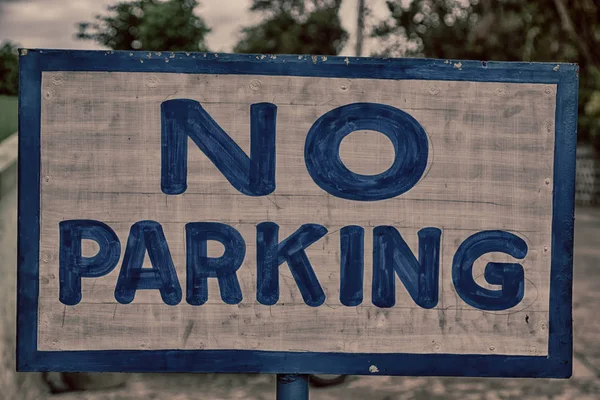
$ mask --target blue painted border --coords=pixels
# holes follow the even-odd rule
[[[93,51],[21,50],[19,109],[18,265],[17,370],[25,371],[212,372],[370,374],[369,366],[376,365],[380,375],[513,377],[540,377],[569,378],[572,372],[572,282],[575,164],[578,80],[578,66],[571,64],[486,62],[419,59],[385,59],[342,57],[236,55],[207,53],[161,53]],[[555,136],[549,339],[549,356],[462,355],[442,354],[368,354],[231,350],[189,350],[37,351],[40,190],[40,141],[41,71],[106,71],[274,75],[361,78],[439,80],[557,84]]]

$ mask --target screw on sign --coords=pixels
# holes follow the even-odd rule
[[[536,377],[568,377],[571,372],[571,297],[574,159],[577,77],[575,66],[567,65],[428,60],[387,60],[326,57],[172,53],[165,58],[137,52],[30,51],[21,55],[21,72],[25,77],[21,95],[20,234],[18,364],[19,370],[234,372],[277,373],[280,396],[307,396],[306,374],[353,374]],[[382,146],[391,146],[394,155],[388,163]]]

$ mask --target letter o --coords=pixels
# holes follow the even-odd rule
[[[391,106],[374,103],[354,103],[330,110],[318,119],[312,126],[307,135],[304,154],[307,170],[316,184],[331,195],[345,199],[361,201],[374,201],[392,198],[408,191],[420,180],[427,166],[428,152],[428,137],[420,123],[407,113]],[[348,135],[356,130],[370,130],[379,132],[387,136],[394,146],[395,156],[394,162],[388,170],[376,175],[363,175],[352,172],[343,164],[339,153],[342,140]]]

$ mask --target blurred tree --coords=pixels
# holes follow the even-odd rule
[[[108,14],[102,15],[96,15],[93,22],[82,22],[78,24],[77,39],[93,40],[102,45],[115,50],[192,51],[206,51],[205,37],[210,31],[202,18],[194,14],[194,9],[199,4],[197,0],[135,0],[137,1],[120,2],[107,7]]]
[[[367,13],[367,9],[365,4],[365,0],[358,0],[357,21],[357,34],[355,49],[355,56],[362,56],[363,43],[363,39],[365,22],[365,16]]]
[[[451,0],[387,0],[389,17],[374,29],[373,36],[381,39],[383,48],[382,55],[395,56],[419,56],[449,59],[471,59],[509,61],[565,61],[579,63],[581,67],[580,80],[580,96],[579,139],[592,141],[600,146],[600,51],[600,5],[594,0]]]
[[[18,94],[18,58],[17,45],[6,40],[0,47],[0,94],[15,96]]]
[[[260,13],[266,18],[260,24],[242,29],[242,38],[233,50],[239,53],[266,53],[335,55],[339,53],[346,42],[348,35],[341,25],[338,13],[342,0],[253,0],[250,10],[256,13]]]

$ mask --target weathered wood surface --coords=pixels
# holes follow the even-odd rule
[[[555,98],[556,85],[299,77],[132,73],[43,72],[42,79],[41,152],[41,225],[38,345],[40,350],[149,349],[240,349],[337,352],[495,354],[547,355],[551,238]],[[223,304],[216,280],[210,279],[208,304],[194,307],[184,301],[173,307],[163,303],[157,290],[138,291],[132,304],[118,304],[113,295],[119,267],[103,278],[83,279],[81,303],[71,307],[59,303],[58,254],[60,220],[81,218],[102,220],[114,229],[124,247],[131,224],[148,218],[162,224],[184,292],[185,288],[185,223],[199,221],[215,221],[230,224],[246,238],[246,259],[238,273],[244,300],[238,305]],[[411,191],[392,199],[374,202],[357,202],[332,197],[317,186],[307,172],[303,157],[306,133],[317,118],[334,107],[355,102],[379,102],[408,112],[423,125],[431,141],[427,173]],[[249,197],[237,192],[198,148],[189,141],[188,191],[179,196],[166,196],[160,190],[160,103],[175,98],[196,99],[243,149],[249,153],[250,103],[271,102],[277,105],[277,189],[267,197]],[[483,313],[460,300],[450,280],[452,256],[461,242],[476,231],[503,228],[526,240],[529,250],[523,264],[526,280],[524,300],[512,310]],[[394,225],[416,254],[418,230],[431,226],[443,229],[439,305],[430,311],[417,306],[397,280],[395,308],[377,309],[371,302],[372,226]],[[256,302],[255,224],[270,220],[280,225],[280,239],[294,232],[302,223],[320,223],[330,232],[306,251],[327,296],[325,304],[316,308],[305,305],[285,263],[280,268],[280,300],[272,307]],[[342,306],[339,299],[339,228],[353,224],[365,227],[365,278],[363,303],[356,307]],[[383,172],[392,162],[393,151],[387,138],[378,133],[358,132],[350,135],[342,145],[341,158],[350,169],[363,174]],[[512,262],[509,257],[494,253],[478,260],[473,274],[482,286],[492,288],[482,277],[486,261]],[[84,255],[93,255],[94,247],[84,248]],[[209,255],[218,256],[218,249],[209,248]]]

